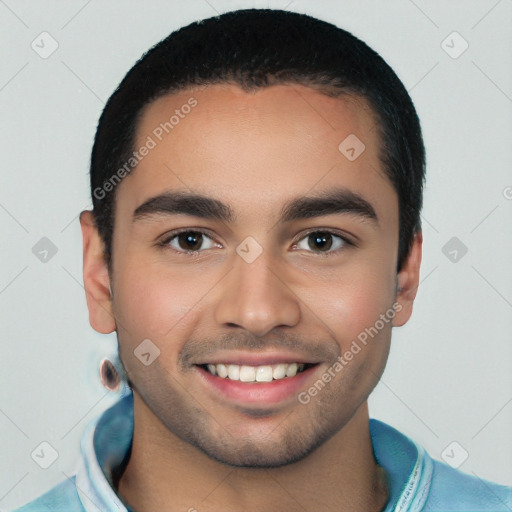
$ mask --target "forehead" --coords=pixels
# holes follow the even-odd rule
[[[268,210],[288,196],[295,196],[310,191],[342,186],[367,196],[374,196],[377,209],[390,208],[389,199],[396,201],[394,190],[384,172],[379,158],[380,144],[375,114],[364,99],[351,95],[330,97],[308,87],[296,85],[278,85],[247,92],[234,85],[221,84],[199,89],[191,89],[159,98],[145,108],[138,123],[134,149],[142,154],[134,171],[121,182],[118,193],[135,208],[149,197],[170,189],[198,192],[228,200],[235,210],[259,211]]]

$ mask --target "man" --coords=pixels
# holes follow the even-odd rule
[[[128,73],[110,99],[100,119],[91,160],[91,187],[94,209],[80,214],[84,246],[84,278],[91,325],[100,333],[117,332],[120,358],[130,391],[85,430],[79,472],[21,510],[112,511],[324,511],[511,510],[512,490],[465,474],[431,458],[421,447],[388,425],[369,418],[367,399],[384,371],[393,328],[408,322],[419,282],[422,242],[420,219],[425,161],[420,125],[412,101],[394,72],[374,51],[346,31],[307,16],[282,11],[248,10],[229,13],[185,27],[152,48]],[[107,363],[101,368],[105,385],[113,390],[120,384],[114,367]]]

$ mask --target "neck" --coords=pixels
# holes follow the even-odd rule
[[[298,462],[278,468],[239,468],[228,466],[211,459],[197,449],[170,433],[134,391],[134,432],[131,456],[117,487],[117,491],[123,501],[138,512],[157,510],[164,512],[185,511],[233,512],[242,510],[249,512],[278,509],[284,512],[300,509],[311,510],[365,512],[383,510],[388,500],[385,471],[375,462],[369,429],[368,404],[363,404],[352,418],[339,432],[308,456]]]

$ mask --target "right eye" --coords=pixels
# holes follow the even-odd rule
[[[170,246],[172,249],[182,253],[195,253],[215,247],[217,245],[204,231],[192,230],[188,229],[172,233],[161,242],[160,245],[165,246]]]

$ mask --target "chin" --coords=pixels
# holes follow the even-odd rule
[[[300,434],[289,433],[285,438],[269,440],[241,440],[237,443],[230,439],[211,439],[206,442],[192,443],[201,451],[210,458],[228,466],[240,468],[277,468],[299,462],[308,456],[330,436],[324,436],[306,439]]]
[[[276,453],[274,450],[254,452],[254,450],[240,450],[228,452],[213,450],[213,451],[201,449],[207,456],[214,460],[227,466],[239,468],[277,468],[298,462],[307,456],[311,452],[299,453]]]

